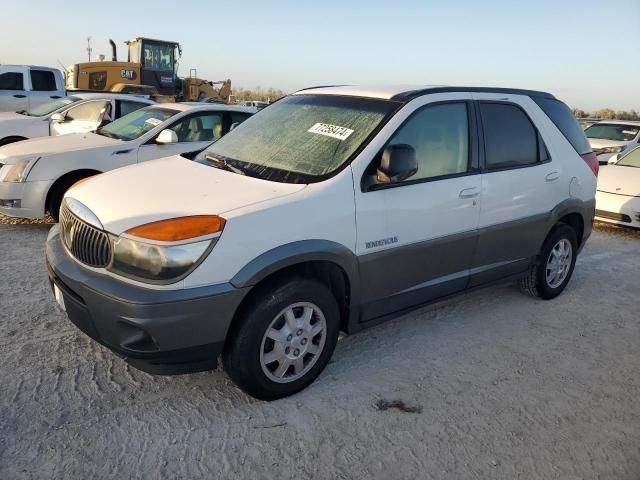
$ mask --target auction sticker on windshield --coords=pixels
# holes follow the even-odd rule
[[[309,132],[331,137],[342,141],[348,138],[354,131],[345,127],[322,123],[317,123],[308,130]]]
[[[154,127],[159,125],[163,122],[161,120],[154,118],[150,118],[144,121],[147,123],[153,125]]]

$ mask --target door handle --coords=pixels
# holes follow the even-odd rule
[[[476,186],[471,188],[463,189],[459,194],[459,198],[463,199],[474,198],[478,196],[479,194],[479,190]]]
[[[52,99],[57,99],[61,98],[61,96],[55,95],[49,97]]]
[[[129,150],[121,150],[113,152],[112,155],[117,155],[129,153],[133,150],[131,149],[127,149]]]
[[[26,98],[26,95],[22,94],[14,94],[13,97],[18,98]]]
[[[556,171],[554,171],[546,175],[545,180],[548,182],[552,182],[558,180],[560,177],[560,173]]]

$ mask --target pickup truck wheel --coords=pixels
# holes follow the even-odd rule
[[[262,400],[272,400],[290,395],[304,388],[313,382],[328,363],[337,342],[339,330],[339,310],[335,298],[325,285],[314,280],[296,278],[262,291],[251,304],[251,308],[244,312],[223,355],[223,365],[230,377],[247,393]]]
[[[528,274],[520,282],[521,291],[543,299],[552,299],[559,295],[567,285],[572,275],[575,265],[577,253],[577,237],[574,229],[567,225],[560,225],[548,236],[541,250],[538,262],[533,266]]]

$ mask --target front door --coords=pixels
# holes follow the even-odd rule
[[[25,80],[22,72],[6,71],[0,74],[0,111],[17,111],[29,109],[29,101],[25,85]]]
[[[399,126],[386,145],[407,144],[415,148],[418,164],[418,172],[403,182],[363,192],[356,184],[357,254],[359,258],[363,308],[362,317],[364,321],[425,302],[466,288],[476,243],[480,208],[481,179],[475,167],[477,151],[473,106],[463,94],[458,94],[459,99],[427,104],[419,107]],[[380,153],[374,161],[373,168],[379,161]]]

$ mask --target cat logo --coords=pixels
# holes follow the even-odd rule
[[[135,70],[127,69],[122,69],[121,72],[121,77],[126,79],[129,80],[135,80],[136,78],[136,74]]]

